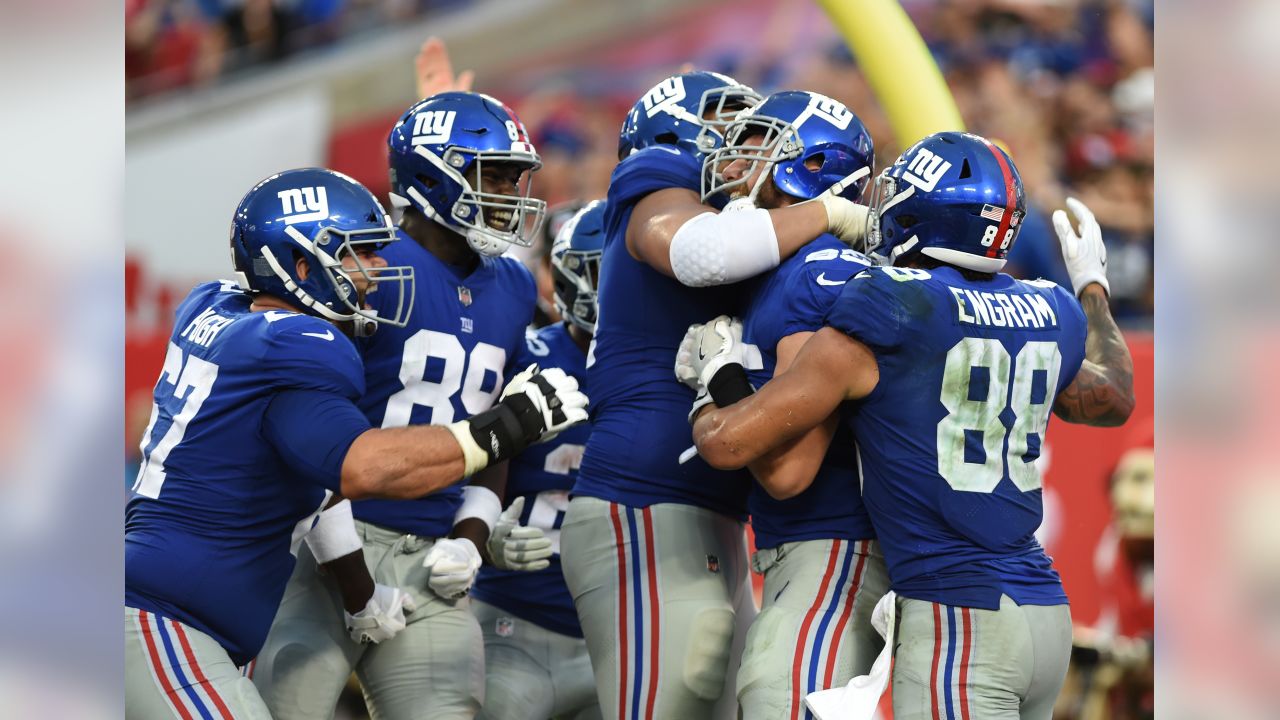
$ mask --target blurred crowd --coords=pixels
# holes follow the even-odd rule
[[[471,0],[125,0],[126,91],[129,100],[189,86],[205,86],[221,78],[281,60],[300,51],[321,47],[370,30],[376,30],[431,12],[467,4]]]

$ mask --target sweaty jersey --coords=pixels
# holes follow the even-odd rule
[[[374,335],[359,343],[365,366],[366,392],[358,404],[375,427],[400,427],[412,424],[448,424],[491,408],[512,372],[522,370],[511,362],[523,343],[524,331],[532,317],[536,294],[533,278],[520,262],[512,258],[480,256],[480,262],[472,273],[445,263],[400,230],[400,240],[379,251],[390,265],[409,265],[415,269],[415,298],[409,326],[401,328],[382,323]],[[455,484],[416,500],[364,500],[352,502],[355,518],[405,533],[435,538],[449,535],[461,498],[461,484]],[[394,302],[395,293],[370,293],[369,304],[378,310],[381,302]]]
[[[743,341],[759,349],[762,366],[747,370],[751,382],[757,389],[772,378],[776,368],[778,343],[784,338],[799,332],[815,332],[824,326],[826,316],[847,280],[870,266],[872,262],[831,235],[823,235],[802,248],[763,279],[753,293],[744,313]],[[820,539],[865,540],[875,536],[862,500],[853,437],[846,425],[841,423],[812,485],[801,494],[786,500],[775,500],[757,483],[753,483],[749,499],[749,510],[757,547],[772,548],[786,542]]]
[[[551,441],[531,446],[510,461],[506,492],[508,503],[521,495],[526,499],[520,524],[541,528],[552,541],[555,553],[548,568],[534,572],[500,570],[487,565],[483,566],[471,592],[472,596],[515,616],[557,633],[579,638],[583,636],[574,605],[561,570],[559,535],[568,505],[569,492],[578,476],[578,470],[590,431],[588,424],[579,424],[561,433]],[[537,362],[541,368],[560,368],[585,388],[585,354],[572,339],[565,324],[558,323],[527,334],[525,348],[519,356],[519,367]]]
[[[696,157],[670,146],[654,146],[622,159],[612,175],[605,214],[605,238],[598,295],[599,315],[588,371],[593,429],[573,493],[639,507],[660,503],[678,503],[706,508],[739,519],[745,518],[745,502],[751,479],[746,471],[726,472],[713,469],[698,456],[681,466],[677,458],[694,443],[687,416],[695,395],[673,376],[674,357],[689,325],[723,314],[734,314],[742,289],[737,285],[691,289],[630,256],[624,237],[634,206],[647,195],[666,188],[700,189],[701,163]]]
[[[239,665],[249,660],[262,646],[294,564],[294,551],[327,497],[326,489],[339,490],[342,457],[332,458],[315,468],[286,465],[264,428],[271,403],[282,392],[297,390],[334,394],[349,407],[359,422],[337,446],[343,455],[356,435],[369,427],[350,404],[364,389],[363,370],[354,345],[331,324],[316,317],[285,311],[250,312],[251,297],[231,283],[213,282],[197,286],[178,309],[163,368],[154,393],[155,406],[142,442],[144,460],[127,507],[125,534],[126,605],[168,616],[211,635]],[[317,427],[294,427],[292,431],[321,438],[331,433],[316,420]]]
[[[998,609],[1001,593],[1021,604],[1052,605],[1067,602],[1057,573],[1033,534],[1042,521],[1041,476],[1036,465],[1056,395],[1072,382],[1083,360],[1086,325],[1082,309],[1071,292],[1046,281],[1026,282],[1001,274],[988,281],[970,281],[950,266],[929,270],[887,267],[868,270],[848,282],[828,317],[828,324],[865,343],[874,352],[879,368],[879,384],[850,417],[857,438],[864,481],[864,500],[872,516],[886,558],[893,589],[905,597],[975,608]]]

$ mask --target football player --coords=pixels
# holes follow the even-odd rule
[[[472,606],[484,633],[486,658],[486,699],[480,717],[492,720],[546,720],[552,717],[570,717],[580,720],[601,717],[585,641],[561,568],[558,537],[590,429],[585,424],[571,429],[511,461],[506,496],[516,498],[495,530],[491,545],[507,537],[505,560],[510,569],[483,567],[472,593]],[[596,293],[603,242],[604,201],[597,200],[586,205],[562,226],[551,251],[556,310],[565,321],[528,332],[525,349],[517,363],[559,368],[582,383],[585,377],[586,354],[596,324]],[[490,552],[496,557],[502,552],[495,547]]]
[[[822,328],[800,349],[790,368],[752,395],[740,362],[741,345],[721,322],[702,330],[690,362],[700,377],[721,388],[727,407],[702,411],[693,428],[699,451],[716,467],[731,468],[752,462],[819,425],[845,401],[858,401],[849,414],[863,474],[864,501],[872,517],[898,599],[893,696],[894,718],[1049,718],[1066,671],[1071,645],[1071,618],[1060,578],[1033,535],[1042,518],[1040,455],[1051,410],[1068,422],[1111,426],[1125,421],[1133,408],[1132,361],[1108,309],[1104,248],[1096,221],[1080,202],[1067,200],[1081,230],[1078,235],[1061,210],[1053,218],[1076,295],[1048,281],[1019,281],[1000,272],[1026,210],[1022,182],[1008,154],[981,136],[945,131],[918,141],[876,180],[865,250],[890,264],[862,272],[846,284]]]
[[[519,377],[493,409],[446,427],[373,428],[354,403],[364,392],[364,373],[351,336],[407,323],[414,278],[409,267],[391,267],[373,252],[396,239],[391,221],[375,198],[358,183],[338,173],[314,168],[283,172],[258,183],[241,201],[232,220],[231,245],[237,280],[199,284],[180,305],[141,447],[144,459],[127,508],[125,614],[126,717],[270,717],[254,686],[238,672],[262,646],[300,547],[332,496],[411,498],[434,492],[586,417],[585,400],[572,381],[555,372]],[[387,630],[411,604],[393,592],[374,590],[365,609],[344,597],[344,606],[366,630]],[[375,287],[398,312],[373,312],[364,302]],[[358,555],[359,541],[349,523],[339,543]]]
[[[861,495],[854,444],[837,411],[802,437],[748,465],[753,474],[768,482],[770,491],[755,482],[747,501],[757,549],[751,567],[764,576],[763,607],[750,628],[737,680],[737,696],[744,719],[810,718],[802,699],[815,690],[844,685],[853,676],[867,673],[882,644],[869,619],[876,603],[888,589],[888,578]],[[874,165],[873,142],[860,120],[844,104],[817,93],[788,90],[768,96],[760,105],[743,112],[725,129],[725,144],[705,159],[703,198],[718,193],[750,198],[758,208],[784,207],[813,198],[850,175],[861,175],[842,192],[852,200],[861,197]],[[808,338],[820,329],[846,281],[873,263],[831,235],[823,234],[765,276],[751,292],[743,314],[742,341],[761,361],[748,363],[748,379],[757,387],[786,370]],[[698,390],[703,384],[687,371],[687,358],[677,365],[677,376]],[[789,486],[801,480],[813,483],[797,494]]]
[[[665,79],[646,93],[629,112],[620,136],[619,161],[608,191],[597,330],[588,362],[589,380],[600,400],[593,408],[593,426],[562,532],[562,561],[590,652],[603,713],[622,718],[709,717],[729,674],[739,604],[755,612],[747,584],[744,530],[749,475],[715,471],[699,458],[682,465],[677,460],[692,443],[686,417],[693,393],[671,377],[671,360],[690,322],[735,309],[742,290],[731,285],[770,269],[808,242],[828,231],[851,240],[865,229],[865,208],[830,192],[813,202],[768,210],[745,207],[726,213],[701,202],[702,157],[720,144],[723,125],[741,108],[758,103],[759,95],[728,77],[708,72],[687,72]]]
[[[436,94],[411,106],[390,131],[388,141],[392,206],[401,213],[396,234],[403,240],[386,250],[387,261],[412,267],[417,281],[412,322],[373,336],[361,344],[367,390],[358,403],[372,424],[387,428],[423,423],[446,424],[487,410],[512,374],[535,303],[534,281],[521,262],[502,255],[511,245],[529,245],[546,209],[542,201],[530,197],[529,176],[541,163],[518,116],[500,101],[481,93],[453,91]],[[417,606],[399,636],[375,645],[355,643],[343,630],[333,582],[316,571],[304,552],[253,675],[275,718],[328,718],[350,673],[355,670],[372,714],[385,718],[472,718],[478,712],[484,693],[484,651],[480,628],[465,599],[481,564],[481,551],[500,514],[505,465],[477,476],[467,487],[453,487],[410,502],[363,501],[352,504],[371,572],[381,582],[409,589]]]

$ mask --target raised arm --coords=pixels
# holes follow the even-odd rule
[[[1117,426],[1126,422],[1135,407],[1133,387],[1133,362],[1127,346],[1110,312],[1106,293],[1098,283],[1091,283],[1079,297],[1087,319],[1086,358],[1072,383],[1056,398],[1054,413],[1068,422],[1098,426]]]
[[[814,334],[798,352],[793,365],[754,394],[728,407],[702,411],[695,421],[693,435],[700,454],[712,466],[722,469],[736,469],[757,461],[776,448],[803,435],[827,421],[843,401],[863,398],[875,388],[880,374],[874,355],[864,344],[833,328],[827,327]],[[719,372],[733,371],[730,366]]]
[[[1111,315],[1108,302],[1109,287],[1106,276],[1106,250],[1099,227],[1093,215],[1084,204],[1073,198],[1067,198],[1067,205],[1076,218],[1080,231],[1076,232],[1064,211],[1055,210],[1052,220],[1061,244],[1065,264],[1087,320],[1087,334],[1085,360],[1073,382],[1056,398],[1054,413],[1068,422],[1099,426],[1115,426],[1125,423],[1135,407],[1132,358],[1122,336]]]

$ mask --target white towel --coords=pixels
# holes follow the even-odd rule
[[[805,704],[818,720],[872,720],[876,715],[876,710],[890,676],[890,667],[893,651],[896,620],[896,595],[891,590],[877,602],[873,612],[872,625],[885,640],[884,648],[874,662],[869,674],[855,677],[843,687],[817,691],[805,696]]]

